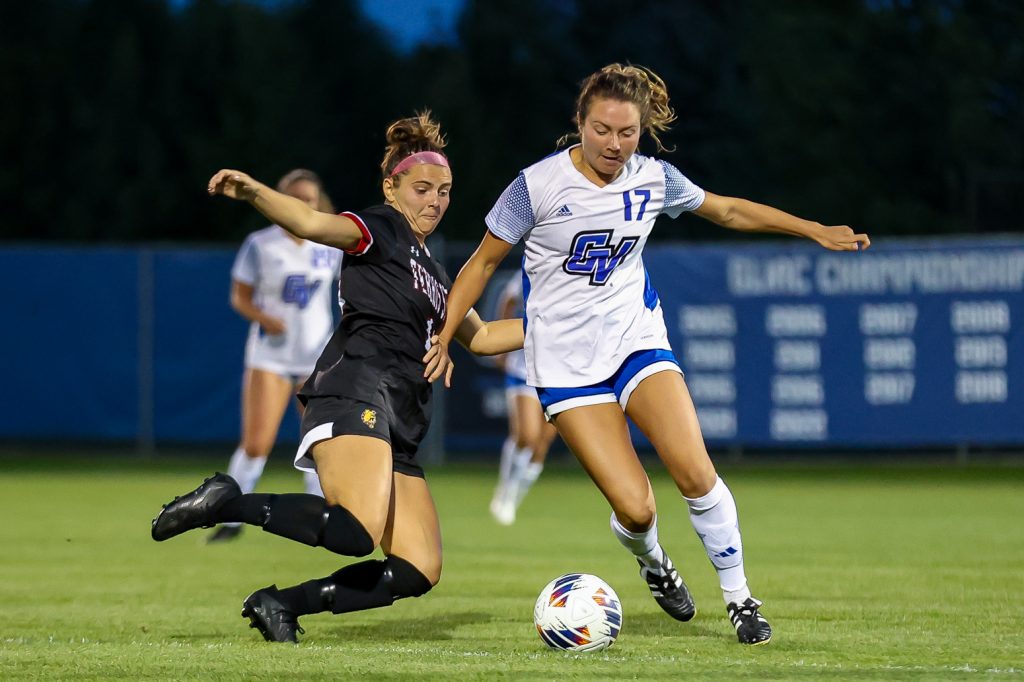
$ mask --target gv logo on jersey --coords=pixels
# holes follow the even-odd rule
[[[321,284],[321,281],[315,280],[311,282],[307,282],[305,275],[291,275],[286,278],[282,291],[282,302],[296,304],[301,310],[306,307]]]
[[[566,273],[574,275],[589,275],[591,286],[603,286],[608,280],[614,270],[632,250],[639,241],[639,237],[623,237],[617,245],[611,245],[612,230],[597,230],[578,233],[573,239],[570,255],[563,264],[563,269]]]

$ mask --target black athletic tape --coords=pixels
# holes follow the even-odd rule
[[[315,495],[294,493],[270,496],[265,506],[265,517],[262,524],[264,531],[312,546],[322,546],[330,551],[347,556],[365,556],[373,552],[374,546],[373,540],[363,526],[350,512],[339,506],[328,506],[322,498]]]
[[[325,579],[310,582],[318,590],[317,599],[320,609],[337,614],[389,606],[401,598],[422,596],[432,588],[431,583],[414,565],[398,557],[391,556],[382,561],[370,560],[346,566]]]
[[[389,584],[389,591],[395,599],[410,597],[419,597],[431,590],[433,584],[413,564],[397,556],[390,556],[384,562],[387,566],[384,572],[384,578]]]
[[[294,493],[273,495],[266,504],[263,525],[264,531],[312,546],[317,546],[323,524],[323,518],[325,511],[325,501],[316,495]]]
[[[362,557],[371,554],[375,548],[373,540],[360,521],[353,516],[349,511],[340,506],[332,506],[326,514],[321,533],[320,544],[330,551],[348,556]]]

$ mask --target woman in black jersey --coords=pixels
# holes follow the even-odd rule
[[[385,606],[400,598],[423,595],[439,581],[441,570],[441,537],[436,509],[415,453],[429,425],[432,391],[424,376],[423,356],[446,319],[446,301],[450,280],[424,244],[447,210],[452,179],[439,126],[425,113],[393,123],[387,131],[387,147],[382,164],[384,203],[358,212],[322,213],[235,170],[221,170],[210,179],[208,192],[248,202],[268,219],[300,237],[345,250],[339,293],[345,302],[341,321],[299,396],[306,406],[296,467],[317,472],[326,498],[303,494],[242,494],[233,478],[218,473],[194,490],[168,503],[152,524],[152,537],[160,542],[191,529],[238,521],[263,527],[265,531],[347,556],[363,557],[380,545],[387,558],[348,565],[329,576],[282,590],[272,586],[258,590],[244,600],[242,615],[270,641],[297,642],[298,616],[326,611],[340,613]],[[520,348],[524,339],[521,320],[483,323],[474,311],[462,321],[457,338],[476,354],[493,355]]]

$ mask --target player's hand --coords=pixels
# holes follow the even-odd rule
[[[280,319],[273,317],[267,316],[259,320],[259,323],[267,335],[280,335],[285,333],[286,329],[285,323]]]
[[[261,184],[248,175],[240,171],[229,169],[221,169],[209,181],[207,190],[209,195],[213,196],[220,194],[233,199],[248,201],[253,199],[258,195]]]
[[[431,383],[444,376],[444,384],[446,388],[450,388],[451,377],[454,369],[454,364],[448,354],[448,343],[443,341],[436,335],[431,337],[431,346],[423,358],[425,365],[424,377]]]
[[[838,251],[863,250],[869,247],[871,242],[867,234],[861,233],[855,233],[853,229],[848,226],[823,226],[815,237],[816,241],[825,248]]]

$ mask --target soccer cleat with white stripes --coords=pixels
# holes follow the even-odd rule
[[[692,619],[696,612],[695,604],[687,587],[675,568],[670,558],[666,554],[661,564],[657,567],[647,567],[638,559],[641,568],[640,575],[646,581],[654,599],[664,611],[674,618],[681,621],[688,621]]]
[[[766,619],[760,614],[759,609],[763,602],[751,597],[740,603],[731,603],[727,605],[727,611],[730,619],[736,630],[740,644],[757,645],[767,644],[771,640],[772,630]]]

